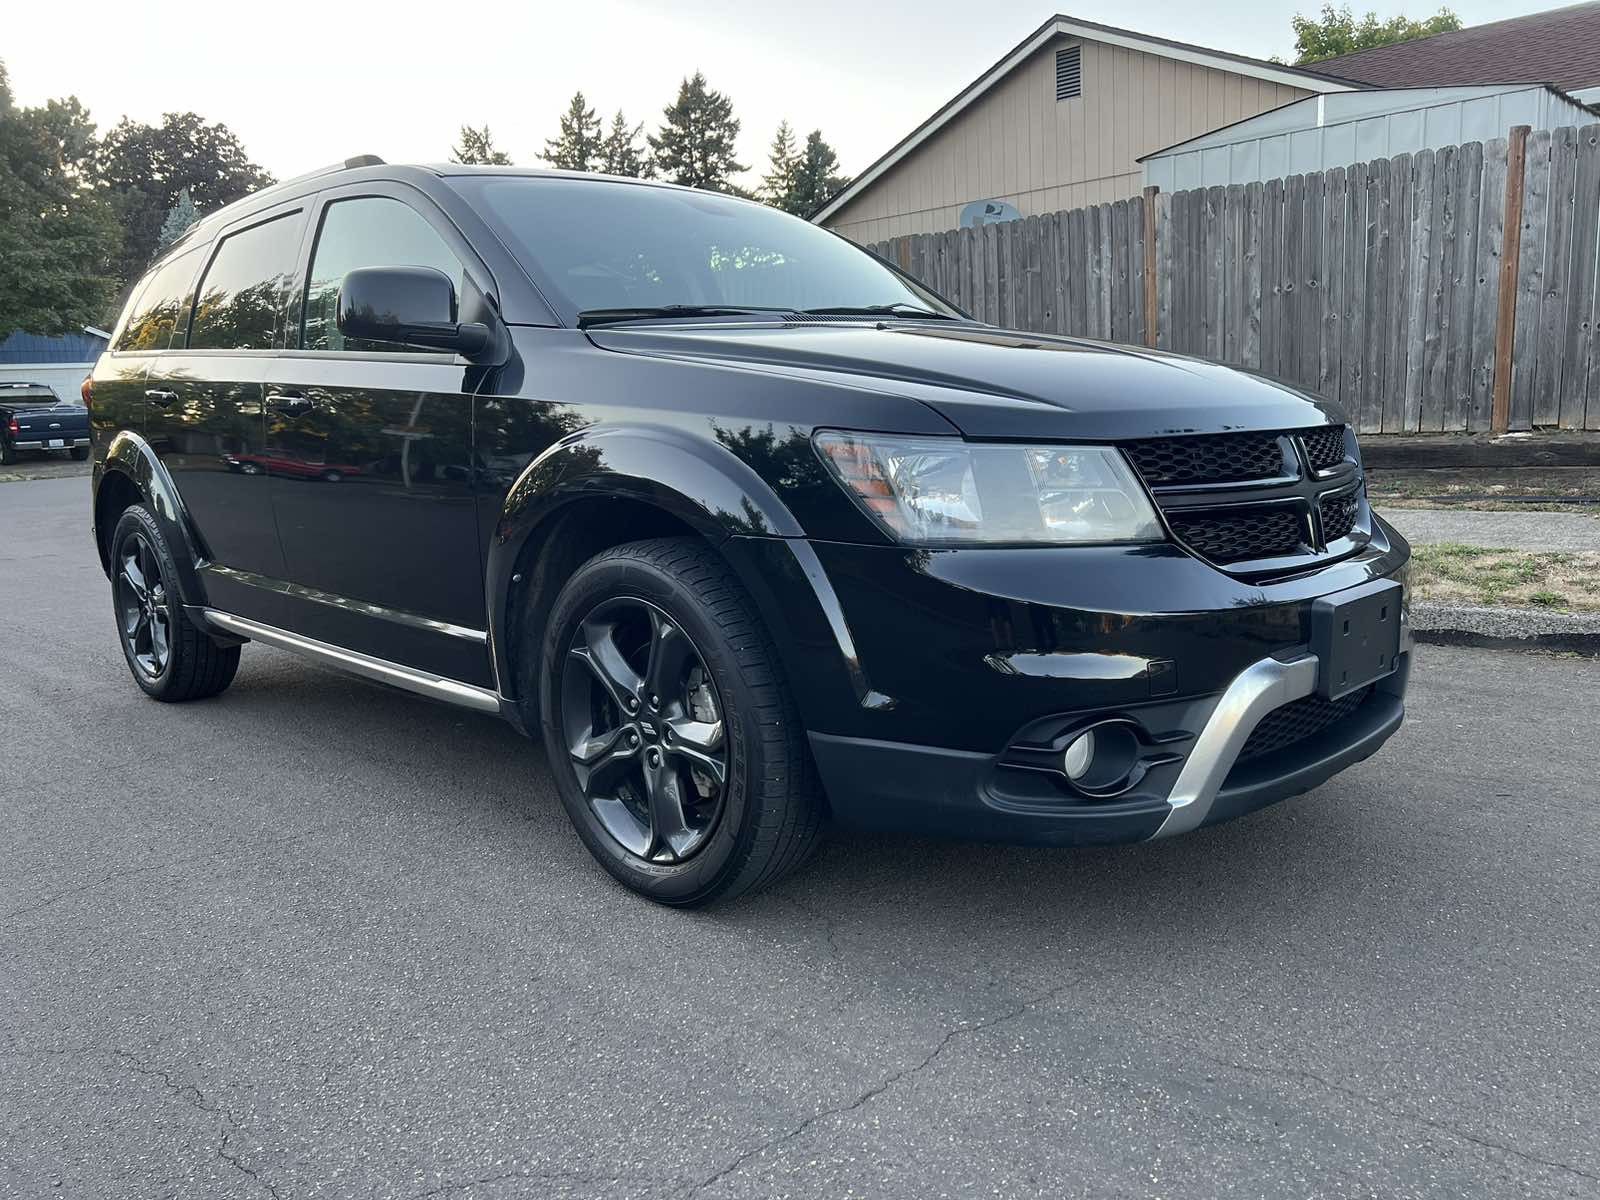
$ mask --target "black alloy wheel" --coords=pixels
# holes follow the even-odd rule
[[[235,676],[240,660],[239,644],[220,645],[191,621],[184,608],[178,584],[178,570],[158,522],[143,504],[131,505],[120,514],[110,538],[108,560],[112,583],[112,596],[119,640],[135,682],[150,697],[165,702],[178,702],[214,696],[227,688]]]
[[[818,850],[825,808],[810,771],[803,726],[788,689],[780,656],[749,594],[715,549],[695,537],[667,537],[617,545],[572,568],[547,612],[530,590],[518,658],[519,691],[535,701],[551,772],[574,828],[596,861],[618,881],[651,900],[676,907],[700,907],[766,887],[806,862]]]
[[[162,677],[170,663],[173,637],[173,617],[170,596],[155,552],[147,536],[136,529],[119,543],[114,584],[120,632],[130,664],[147,680],[154,683]]]
[[[622,596],[602,601],[577,624],[562,671],[562,725],[575,776],[586,801],[604,830],[631,855],[656,863],[680,863],[704,848],[723,813],[729,769],[722,705],[702,655],[684,629],[658,606],[640,598]]]

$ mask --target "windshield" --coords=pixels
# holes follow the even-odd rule
[[[843,239],[805,221],[763,205],[708,193],[594,180],[464,175],[453,180],[543,287],[552,288],[574,313],[687,306],[790,310],[894,307],[958,315],[948,305]]]

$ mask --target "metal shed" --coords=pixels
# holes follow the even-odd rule
[[[1171,191],[1266,180],[1392,157],[1399,154],[1503,137],[1513,125],[1525,124],[1540,130],[1583,124],[1594,120],[1594,111],[1548,84],[1521,84],[1384,89],[1322,94],[1290,103],[1141,157],[1145,184]]]

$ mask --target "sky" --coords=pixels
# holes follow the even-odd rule
[[[1320,7],[1320,0],[1287,5],[1265,0],[1201,3],[1190,0],[1058,0],[814,0],[802,5],[729,0],[568,0],[476,0],[471,4],[278,0],[268,8],[226,0],[208,5],[147,0],[135,8],[88,0],[62,7],[16,0],[8,6],[0,52],[20,104],[73,94],[86,104],[103,131],[125,115],[154,124],[164,112],[191,110],[233,129],[253,159],[282,179],[364,152],[392,161],[445,161],[461,124],[490,125],[497,145],[519,163],[533,164],[574,91],[581,89],[608,124],[615,109],[653,129],[684,76],[698,69],[731,99],[742,126],[739,148],[754,183],[779,120],[787,119],[801,134],[820,127],[849,175],[863,169],[1056,12],[1247,55],[1292,57],[1291,15]],[[1537,0],[1453,0],[1451,6],[1468,25],[1556,6]],[[1366,0],[1354,7],[1421,17],[1439,6]]]

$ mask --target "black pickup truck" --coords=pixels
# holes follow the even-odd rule
[[[76,460],[87,460],[90,443],[88,411],[83,404],[64,401],[47,384],[0,382],[0,465],[17,462],[18,452],[23,450],[66,451]]]

